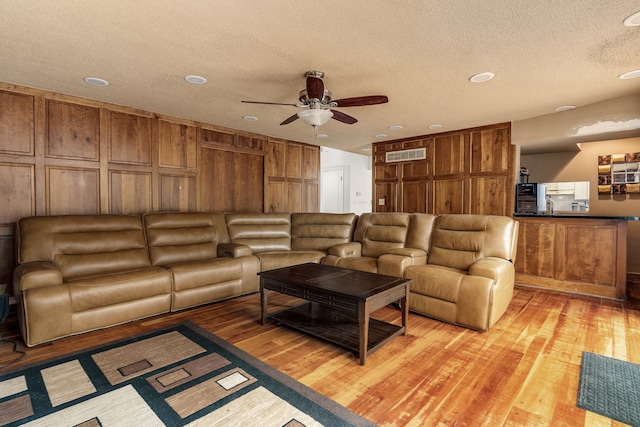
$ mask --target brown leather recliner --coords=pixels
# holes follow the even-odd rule
[[[426,265],[408,266],[404,272],[404,277],[411,279],[409,302],[409,310],[447,322],[482,331],[488,330],[505,312],[513,296],[515,273],[514,264],[517,246],[518,222],[507,216],[463,215],[441,215],[436,218],[431,237],[431,243]]]

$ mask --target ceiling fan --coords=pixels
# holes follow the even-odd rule
[[[387,96],[380,95],[364,96],[347,98],[332,100],[332,93],[324,88],[324,73],[320,71],[310,71],[305,74],[306,82],[306,89],[299,91],[299,99],[300,103],[286,103],[251,101],[240,101],[246,103],[274,105],[283,105],[292,106],[305,109],[284,120],[280,125],[286,125],[300,118],[308,124],[315,128],[324,124],[331,118],[346,124],[353,124],[358,121],[353,117],[334,109],[335,108],[373,105],[387,103],[388,99]]]

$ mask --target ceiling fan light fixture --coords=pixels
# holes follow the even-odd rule
[[[331,110],[323,109],[309,109],[298,112],[297,115],[300,118],[306,123],[314,127],[320,126],[324,124],[333,117],[333,113]]]
[[[204,77],[197,75],[188,75],[183,78],[187,81],[192,84],[201,85],[207,83],[207,79]]]
[[[576,106],[574,105],[563,105],[556,108],[555,109],[556,112],[559,112],[568,111],[576,108]]]
[[[88,84],[96,86],[104,87],[109,85],[110,83],[106,80],[100,78],[94,77],[85,77],[83,80]]]
[[[470,81],[476,83],[480,83],[488,81],[494,78],[495,74],[491,72],[483,72],[474,75],[469,78]]]

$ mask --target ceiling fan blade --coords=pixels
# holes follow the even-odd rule
[[[279,105],[292,106],[299,107],[303,106],[302,104],[284,103],[271,102],[251,101],[242,100],[241,102],[244,103],[260,104],[271,105]]]
[[[290,123],[298,119],[298,115],[296,113],[285,120],[281,123],[279,124],[281,125],[285,125]]]
[[[334,113],[332,118],[346,124],[353,124],[357,122],[357,121],[358,120],[353,117],[339,111],[332,109],[330,110]]]
[[[324,84],[322,79],[311,75],[306,77],[306,84],[307,94],[310,99],[316,98],[314,99],[322,100],[324,95]]]
[[[347,98],[340,99],[331,101],[337,103],[337,107],[344,107],[363,106],[381,104],[388,102],[388,97],[381,95],[375,95],[373,96],[366,96]]]

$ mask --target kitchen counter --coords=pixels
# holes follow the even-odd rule
[[[548,288],[563,291],[622,300],[626,298],[627,252],[627,229],[629,220],[639,220],[639,217],[618,217],[591,215],[585,212],[540,215],[514,214],[520,225],[517,254],[515,264],[517,284]]]
[[[640,216],[609,216],[597,215],[591,214],[587,212],[558,212],[549,215],[543,214],[537,214],[515,213],[513,215],[514,218],[572,218],[593,219],[616,220],[625,220],[629,221],[631,220],[636,221],[640,220]]]

